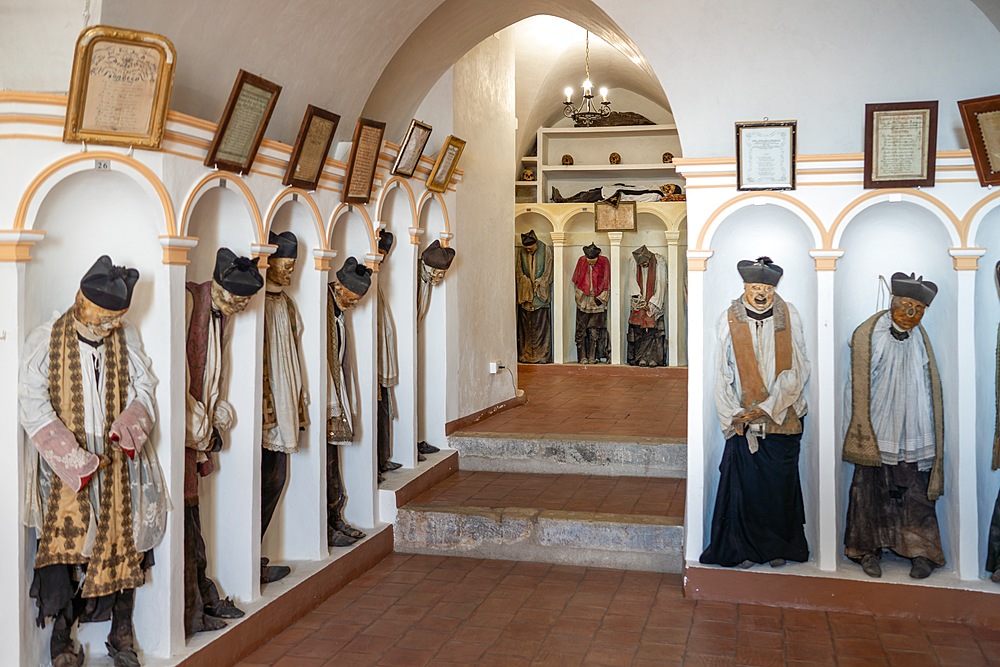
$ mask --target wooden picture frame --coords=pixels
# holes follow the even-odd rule
[[[281,86],[240,69],[204,162],[205,166],[242,174],[249,173],[281,90]]]
[[[441,193],[445,192],[450,182],[467,142],[450,134],[438,154],[434,164],[425,183],[426,190]]]
[[[417,120],[412,119],[401,145],[399,153],[391,171],[392,175],[399,175],[407,177],[412,177],[432,131],[432,126]]]
[[[917,102],[866,104],[864,168],[864,188],[929,187],[934,186],[935,176],[938,101]]]
[[[958,101],[959,108],[978,177],[982,186],[1000,185],[1000,95]]]
[[[96,25],[83,30],[78,38],[75,49],[63,136],[63,141],[70,142],[78,141],[153,149],[161,149],[175,66],[176,54],[173,44],[166,37],[153,33]]]
[[[341,201],[350,204],[366,204],[370,201],[373,184],[383,137],[386,125],[382,122],[359,117],[355,129],[343,187]]]
[[[735,123],[737,166],[737,191],[763,191],[795,190],[796,163],[797,120],[778,121],[762,121],[740,122]]]
[[[296,187],[311,191],[316,190],[340,119],[339,115],[312,105],[308,105],[293,148],[283,180],[283,185]]]
[[[595,232],[612,232],[635,231],[637,227],[637,204],[633,201],[628,202],[619,202],[618,206],[605,202],[596,202],[594,206],[595,220]]]

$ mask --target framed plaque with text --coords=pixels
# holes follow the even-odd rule
[[[929,187],[934,185],[935,173],[938,103],[933,101],[918,102],[871,104],[866,104],[864,171],[864,188],[917,187]]]
[[[764,121],[736,122],[737,189],[742,191],[765,190],[795,190],[796,121]]]
[[[991,96],[959,101],[958,103],[969,145],[979,180],[982,186],[1000,185],[1000,95]]]
[[[617,206],[610,203],[598,201],[594,204],[595,220],[595,232],[612,232],[635,231],[637,226],[637,202],[620,202]]]
[[[67,142],[84,141],[95,143],[158,149],[162,144],[176,58],[175,50],[169,39],[156,34],[100,25],[87,28],[81,32],[76,44],[65,120],[63,140]]]
[[[249,173],[282,87],[241,69],[235,83],[205,160],[204,165],[242,174]]]
[[[343,187],[341,202],[353,204],[367,204],[370,199],[380,150],[385,129],[385,123],[360,117],[359,116],[354,134]]]
[[[464,140],[450,135],[446,140],[439,153],[425,184],[427,190],[440,193],[444,192],[453,175],[466,144]]]
[[[413,118],[401,145],[399,154],[391,171],[391,174],[412,177],[423,151],[432,131],[432,127]]]
[[[308,104],[282,183],[311,191],[316,189],[341,116]]]

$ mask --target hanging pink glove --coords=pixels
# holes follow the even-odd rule
[[[29,439],[49,466],[70,489],[77,493],[83,488],[98,469],[101,459],[95,454],[80,447],[73,433],[59,420],[55,419],[44,426]]]
[[[133,401],[119,415],[112,425],[110,431],[110,437],[130,459],[134,459],[135,453],[141,451],[142,447],[146,442],[153,425],[153,420],[144,406],[138,401]]]

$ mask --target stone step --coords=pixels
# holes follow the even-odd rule
[[[448,437],[449,447],[459,451],[461,470],[561,474],[565,473],[610,476],[681,478],[686,476],[687,463],[686,440],[639,437],[591,436],[581,435],[542,435],[484,432],[457,432]]]
[[[521,560],[574,565],[677,573],[681,572],[685,481],[681,479],[558,475],[459,471],[397,510],[395,530],[395,549],[403,552]]]
[[[582,566],[675,573],[682,572],[683,520],[673,517],[589,513],[531,508],[452,507],[411,503],[398,510],[395,531],[395,550],[399,552],[541,562]]]

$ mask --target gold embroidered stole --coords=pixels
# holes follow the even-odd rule
[[[741,389],[741,406],[746,409],[752,409],[768,398],[769,393],[760,374],[745,308],[741,300],[734,300],[729,310],[727,318],[733,345]],[[792,345],[790,323],[787,306],[779,296],[775,295],[773,304],[775,369],[775,377],[792,366]],[[802,432],[801,421],[790,406],[782,424],[778,424],[765,415],[754,423],[766,423],[766,432],[781,434],[797,434]]]
[[[127,588],[135,588],[143,583],[142,556],[136,552],[133,533],[129,469],[127,457],[118,447],[107,444],[103,455],[111,462],[109,466],[96,472],[94,478],[77,494],[68,488],[57,475],[51,475],[51,486],[34,568],[55,564],[88,564],[82,597],[97,597]],[[75,436],[80,447],[88,448],[84,428],[84,400],[79,345],[70,310],[54,323],[49,344],[49,396],[57,416]],[[110,425],[126,405],[129,382],[127,350],[123,328],[118,328],[105,339],[105,425],[104,442],[109,443]],[[92,484],[99,484],[99,500],[96,535],[89,559],[83,552],[92,509],[89,490]]]
[[[262,429],[267,430],[277,426],[277,419],[271,383],[271,375],[269,347],[269,337],[267,328],[265,325],[263,344],[263,368],[262,381],[263,388],[262,405]],[[293,300],[282,291],[280,292],[265,292],[265,298],[283,302],[287,307],[291,333],[297,349],[299,342],[299,335],[297,329],[297,310]],[[307,410],[301,392],[298,398],[298,410],[299,428],[309,423]]]

